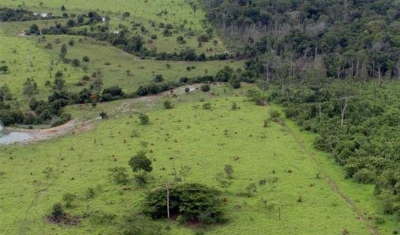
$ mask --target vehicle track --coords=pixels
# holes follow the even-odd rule
[[[318,169],[318,171],[324,175],[330,186],[332,191],[333,191],[337,194],[347,203],[357,216],[359,220],[364,222],[369,230],[371,235],[378,235],[380,234],[377,228],[372,226],[368,223],[368,219],[364,214],[356,205],[346,194],[341,191],[338,185],[325,169],[323,165],[317,160],[314,153],[308,153],[308,149],[307,148],[304,144],[300,137],[296,135],[296,134],[290,127],[286,126],[287,130],[291,135],[297,144],[303,152],[303,154],[311,158],[312,161],[317,165]]]

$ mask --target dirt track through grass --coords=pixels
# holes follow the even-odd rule
[[[357,215],[359,219],[365,223],[369,230],[372,235],[378,235],[380,234],[377,228],[373,226],[371,226],[364,214],[349,197],[345,193],[341,191],[339,186],[326,170],[325,168],[316,157],[314,152],[310,153],[309,152],[307,148],[304,144],[302,140],[298,137],[298,134],[294,131],[288,126],[287,125],[288,130],[294,138],[295,141],[302,151],[302,154],[308,156],[318,167],[318,171],[322,173],[324,175],[332,190],[334,192],[340,196],[344,202],[346,202],[352,209]]]

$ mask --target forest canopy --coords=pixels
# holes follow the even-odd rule
[[[240,0],[234,1],[222,0],[218,1],[200,0],[207,12],[207,18],[219,28],[225,37],[242,43],[234,43],[237,56],[248,58],[261,57],[263,61],[269,68],[270,74],[278,78],[288,76],[305,77],[307,69],[313,69],[328,77],[341,78],[376,78],[380,79],[384,76],[395,78],[400,78],[399,47],[400,37],[398,33],[400,26],[400,4],[393,1],[347,1],[338,1],[322,0],[316,1],[282,0],[278,1],[266,0]]]

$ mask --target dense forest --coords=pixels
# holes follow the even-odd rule
[[[207,11],[207,17],[222,33],[225,37],[235,42],[240,41],[240,44],[232,43],[232,45],[241,45],[235,48],[238,56],[249,58],[259,57],[265,70],[269,70],[269,78],[284,78],[290,76],[295,76],[301,79],[312,76],[323,76],[337,78],[351,78],[364,79],[369,77],[380,79],[384,77],[393,78],[399,78],[400,74],[399,51],[399,29],[400,5],[394,1],[331,1],[327,0],[311,1],[288,0],[282,1],[260,0],[217,1],[201,0],[202,4]]]
[[[244,74],[258,78],[262,90],[270,89],[268,100],[283,105],[286,116],[292,119],[304,129],[319,134],[314,143],[316,148],[328,152],[338,164],[344,167],[345,176],[361,183],[375,183],[375,193],[382,201],[382,212],[389,214],[400,213],[400,187],[399,128],[400,116],[397,87],[395,82],[400,76],[399,45],[400,5],[394,1],[330,1],[326,0],[312,1],[289,0],[285,1],[257,0],[219,1],[201,0],[202,4],[206,10],[208,19],[219,29],[223,37],[230,43],[238,58],[247,58],[247,62]],[[248,95],[255,102],[266,98],[263,94],[252,91]]]

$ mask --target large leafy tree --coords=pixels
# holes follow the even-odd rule
[[[166,218],[169,214],[177,216],[177,220],[181,223],[192,222],[204,224],[222,223],[227,221],[224,216],[223,201],[220,197],[221,193],[220,191],[198,183],[187,183],[185,184],[173,185],[169,187],[160,187],[149,192],[146,198],[144,206],[144,212],[155,219]],[[168,194],[168,203],[165,199]]]
[[[147,172],[151,172],[153,169],[151,160],[147,158],[146,153],[143,151],[139,151],[138,153],[129,160],[129,164],[134,172],[138,172],[140,174],[142,171]]]

